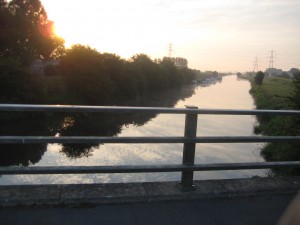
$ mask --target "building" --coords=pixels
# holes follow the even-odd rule
[[[54,66],[59,66],[60,64],[60,60],[49,60],[35,59],[30,68],[30,71],[35,74],[43,76],[47,73],[45,73],[47,67]]]
[[[187,68],[188,67],[188,63],[187,59],[183,58],[177,57],[175,59],[175,66],[182,68]]]
[[[273,68],[269,68],[265,70],[265,74],[267,74],[269,76],[279,76],[284,72],[280,69]]]
[[[188,67],[188,63],[187,59],[179,57],[175,57],[169,58],[171,57],[165,57],[165,59],[167,59],[173,62],[175,66],[179,67],[180,68],[186,68]]]
[[[296,68],[293,68],[288,71],[284,71],[280,69],[272,68],[268,68],[267,70],[266,68],[265,74],[267,74],[269,76],[280,76],[289,77],[293,78],[296,73],[300,72],[300,70]]]

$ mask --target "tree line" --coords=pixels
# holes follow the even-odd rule
[[[98,51],[87,46],[75,45],[68,49],[61,58],[60,72],[65,84],[66,89],[71,96],[71,99],[88,104],[117,104],[125,100],[133,97],[140,96],[148,92],[157,91],[175,87],[191,82],[194,78],[194,72],[187,68],[178,69],[174,63],[166,59],[158,63],[153,61],[146,54],[139,54],[134,56],[128,60],[123,59],[118,55],[107,53],[99,53]]]

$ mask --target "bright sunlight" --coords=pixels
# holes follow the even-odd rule
[[[220,71],[252,71],[254,58],[258,56],[260,69],[264,70],[268,65],[270,50],[276,51],[276,68],[289,69],[293,67],[300,67],[300,44],[299,40],[300,32],[300,13],[300,2],[291,0],[287,1],[277,1],[263,0],[259,1],[247,0],[201,0],[197,1],[193,0],[131,0],[123,1],[119,0],[101,1],[94,0],[76,1],[67,0],[61,1],[41,0],[48,14],[49,18],[55,22],[57,34],[64,38],[67,46],[77,43],[89,45],[101,52],[108,52],[117,54],[126,59],[138,53],[144,53],[153,58],[160,58],[168,54],[168,47],[171,42],[174,46],[172,56],[188,58],[190,68],[205,70],[214,69]]]

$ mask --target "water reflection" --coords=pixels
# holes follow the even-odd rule
[[[5,145],[1,145],[0,158],[0,166],[27,166],[35,164],[39,162],[44,154],[46,150],[46,145],[35,145],[31,144],[27,145],[9,144]]]
[[[152,119],[158,115],[154,113],[115,114],[74,114],[68,115],[60,113],[45,113],[34,113],[17,113],[11,116],[3,113],[0,120],[1,128],[0,135],[3,136],[88,136],[115,136],[121,133],[124,126],[142,126],[148,123]],[[5,145],[0,145],[0,166],[27,166],[36,164],[40,161],[47,149],[47,145],[34,145],[9,144]],[[194,91],[194,87],[189,86],[174,90],[170,90],[157,93],[151,93],[145,96],[134,99],[123,104],[133,106],[146,106],[153,107],[157,106],[164,107],[173,107],[179,100],[183,100],[193,95]],[[90,143],[88,144],[62,144],[60,148],[60,153],[72,159],[92,156],[94,148],[100,144],[96,143]]]
[[[0,117],[0,122],[1,126],[0,133],[1,136],[44,136],[53,135],[55,129],[53,126],[53,121],[55,120],[50,119],[51,115],[43,115],[38,113],[34,116],[30,113],[10,113],[10,114],[1,112]],[[27,166],[35,164],[39,162],[46,151],[46,144],[28,144],[24,145],[20,144],[2,144],[0,147],[0,166]]]
[[[99,166],[132,165],[180,164],[182,160],[182,144],[113,144],[70,145],[48,144],[41,160],[34,166]],[[59,115],[53,114],[60,118],[47,123],[52,135],[74,136],[82,135],[103,136],[107,135],[130,136],[183,136],[185,115],[153,114],[130,114],[126,115],[80,114]],[[237,80],[235,76],[223,77],[222,83],[218,83],[205,87],[199,85],[194,87],[186,87],[179,90],[165,91],[159,95],[155,93],[144,98],[137,98],[123,105],[140,106],[165,106],[183,108],[187,105],[193,105],[204,108],[251,109],[255,107],[252,97],[249,93],[250,83],[244,80]],[[180,181],[180,173],[143,173],[139,174],[89,174],[77,175],[73,174],[67,175],[34,175],[2,176],[0,184],[20,184],[41,183],[45,184],[54,183],[86,183],[164,181]],[[229,143],[225,144],[196,144],[195,162],[200,164],[217,163],[250,162],[263,161],[259,154],[261,145],[256,143]],[[253,135],[252,131],[256,121],[255,116],[245,116],[199,115],[197,136],[218,136],[239,135],[244,136]],[[195,173],[195,179],[220,179],[249,177],[258,175],[265,176],[266,170],[248,170],[246,171],[212,171]]]

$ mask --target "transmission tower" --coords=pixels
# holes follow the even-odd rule
[[[258,72],[259,68],[258,70],[258,58],[256,57],[253,63],[254,67],[253,72]]]
[[[171,43],[170,42],[168,50],[168,54],[169,58],[172,58],[172,54],[174,51],[174,45]]]
[[[270,57],[269,66],[270,70],[272,68],[274,68],[274,55],[275,51],[272,50],[270,53],[271,53]]]

